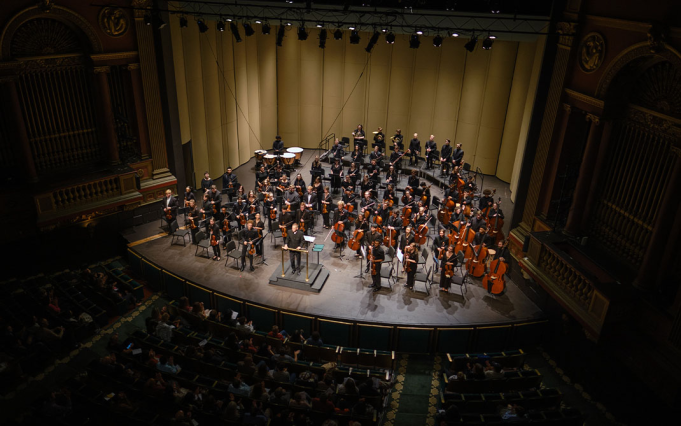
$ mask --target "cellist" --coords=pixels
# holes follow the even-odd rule
[[[501,241],[505,239],[502,229],[504,216],[503,211],[499,207],[498,203],[494,203],[490,209],[488,214],[488,218],[490,229],[492,234],[491,237],[496,241]]]
[[[494,202],[494,200],[492,192],[490,189],[484,189],[483,191],[483,195],[479,200],[479,210],[484,211],[487,209],[491,208],[491,207]],[[487,217],[486,214],[485,217]]]
[[[454,246],[449,245],[446,250],[440,263],[441,274],[440,285],[440,291],[447,293],[451,287],[451,283],[453,275],[453,269],[457,266],[458,262],[458,258],[454,252]]]

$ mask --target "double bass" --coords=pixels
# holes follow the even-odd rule
[[[501,294],[505,289],[505,274],[508,268],[507,264],[499,259],[497,259],[492,261],[490,265],[490,272],[482,279],[482,285],[484,289],[494,295]],[[508,241],[502,248],[506,247]]]
[[[488,227],[495,242],[496,243],[504,239],[504,235],[502,229],[504,222],[502,218],[498,216],[495,216],[488,220]],[[501,199],[500,197],[497,203],[498,207],[501,203]]]
[[[468,270],[470,275],[477,278],[482,277],[485,273],[485,265],[484,261],[488,254],[488,249],[481,243],[477,250],[474,248],[472,248],[473,255],[470,260],[468,264]]]
[[[460,231],[458,243],[455,248],[455,253],[462,251],[466,252],[470,244],[475,237],[475,233],[471,231],[469,224],[467,223],[464,229]]]

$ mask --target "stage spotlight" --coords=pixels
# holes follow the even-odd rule
[[[453,37],[459,37],[459,33],[454,31],[450,33],[450,36]]]
[[[467,51],[472,52],[475,48],[478,38],[477,36],[473,35],[472,35],[470,40],[464,45],[464,47]]]
[[[416,34],[419,35],[423,35],[423,31],[421,30],[416,30]]]
[[[415,49],[419,48],[420,44],[420,39],[418,35],[416,34],[414,34],[410,36],[409,45],[409,47]]]
[[[271,28],[269,24],[267,23],[263,23],[262,26],[262,34],[265,35],[269,35],[271,30]]]
[[[262,24],[262,21],[260,20],[255,20],[254,22],[257,24]]]
[[[188,26],[188,21],[186,17],[182,16],[179,19],[179,24],[181,28],[184,28]]]
[[[353,30],[351,33],[350,38],[350,43],[353,44],[359,44],[361,38],[360,37],[357,30]]]
[[[334,39],[337,40],[341,40],[342,38],[343,33],[342,30],[338,29],[334,32]]]
[[[380,32],[376,31],[375,31],[372,36],[365,50],[370,54],[374,46],[378,40],[380,36]]]
[[[325,29],[321,29],[319,35],[319,48],[324,49],[325,47],[327,36],[327,30]]]
[[[145,13],[144,16],[144,21],[145,25],[150,26],[152,22],[152,17],[150,13]]]
[[[221,20],[219,20],[216,25],[216,29],[221,32],[224,32],[225,28],[225,23]]]
[[[491,0],[490,3],[490,12],[493,14],[499,14],[500,12],[500,1],[498,0]]]
[[[237,43],[242,41],[242,39],[239,33],[238,27],[236,23],[232,22],[230,24],[230,29]]]
[[[497,37],[489,35],[483,40],[482,44],[482,48],[485,50],[490,50],[496,38]]]
[[[317,23],[316,26],[318,28],[323,28],[323,24],[321,23]]]
[[[203,19],[199,19],[198,21],[197,19],[197,25],[199,29],[200,33],[205,33],[209,29],[204,20]]]
[[[166,22],[159,16],[161,15],[156,15],[154,18],[154,23],[157,30],[159,30],[165,27],[166,26]]]
[[[440,35],[436,35],[433,39],[433,46],[436,47],[441,47],[442,43],[443,43],[443,39]]]
[[[243,25],[245,34],[248,37],[254,35],[255,31],[252,26],[248,23],[244,23]]]
[[[232,19],[230,18],[225,19],[226,22],[232,22]]]
[[[348,29],[352,30],[356,30],[356,27],[354,26],[349,26]]]
[[[285,33],[285,27],[284,25],[280,25],[279,29],[278,29],[276,41],[276,45],[281,47],[283,42],[283,40]]]
[[[395,37],[394,33],[390,32],[385,36],[386,42],[386,43],[390,44],[394,44],[395,42],[396,37]]]
[[[308,34],[304,26],[301,25],[298,29],[297,33],[298,37],[298,40],[303,41],[307,39],[308,38]]]

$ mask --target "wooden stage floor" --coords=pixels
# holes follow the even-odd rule
[[[490,324],[532,320],[542,317],[542,312],[509,278],[506,293],[500,296],[488,296],[481,286],[480,280],[471,279],[464,296],[458,295],[458,287],[453,288],[454,294],[439,294],[437,284],[430,287],[430,295],[426,294],[421,283],[417,284],[418,293],[404,288],[405,278],[399,279],[391,291],[387,286],[375,294],[370,290],[371,278],[366,274],[364,279],[352,278],[359,274],[360,261],[355,259],[353,250],[345,249],[345,259],[340,261],[337,251],[332,251],[333,243],[329,238],[319,260],[331,274],[320,294],[268,284],[275,267],[281,269],[281,248],[272,244],[268,235],[265,240],[265,255],[268,265],[260,265],[260,258],[253,260],[257,270],[240,272],[232,260],[225,267],[225,258],[219,262],[195,255],[195,245],[170,245],[170,237],[145,238],[159,232],[159,221],[125,232],[124,236],[134,245],[133,249],[161,267],[183,278],[222,293],[275,308],[339,319],[401,325],[456,326]],[[246,188],[253,188],[253,159],[239,168],[235,171]],[[508,185],[487,176],[484,187],[497,187],[497,194],[508,194]],[[308,160],[315,151],[305,151],[302,165],[299,169],[308,183],[310,178]],[[320,216],[315,229],[316,243],[322,243],[328,232],[322,228]],[[504,206],[506,217],[511,217],[512,205],[509,200]],[[317,254],[310,253],[310,262],[316,263]],[[441,195],[440,189],[432,191],[434,195]],[[407,183],[404,178],[400,187]],[[434,262],[429,259],[428,267]]]

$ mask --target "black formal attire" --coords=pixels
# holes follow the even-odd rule
[[[361,191],[363,195],[366,191],[371,191],[375,190],[376,184],[374,180],[370,179],[367,181],[363,181],[361,184]]]
[[[352,152],[351,157],[352,162],[358,165],[359,166],[363,164],[364,159],[364,155],[361,149],[360,150],[356,150]]]
[[[448,292],[451,286],[452,276],[447,277],[445,273],[445,265],[448,263],[452,263],[455,268],[458,263],[458,259],[455,253],[448,257],[446,251],[440,264],[441,273],[440,282],[440,287],[445,289]]]
[[[273,143],[273,154],[276,155],[282,155],[284,152],[284,142],[281,140],[275,140]]]
[[[351,168],[348,169],[346,176],[349,176],[351,181],[353,185],[356,185],[356,183],[359,178],[360,172],[359,167],[356,167],[354,170]]]
[[[238,180],[237,176],[233,173],[229,174],[225,173],[222,178],[223,191],[225,192],[228,198],[229,202],[232,202],[232,198],[239,187]]]
[[[393,137],[393,143],[397,144],[400,150],[404,150],[404,145],[403,140],[404,136],[402,134],[398,134],[396,133]]]
[[[435,157],[434,153],[437,149],[437,143],[434,141],[429,140],[425,143],[426,153],[426,166],[428,169],[432,169],[433,161]],[[426,151],[430,148],[430,152]]]
[[[254,229],[258,234],[258,241],[255,246],[256,246],[256,255],[262,255],[263,247],[263,240],[264,224],[262,220],[254,223]],[[259,230],[255,228],[260,228]]]
[[[486,229],[486,222],[483,216],[479,220],[476,215],[472,220],[471,218],[471,228],[475,233],[479,232],[480,227],[485,227]]]
[[[504,248],[500,250],[496,245],[493,249],[497,252],[494,255],[493,260],[496,260],[502,257],[505,259],[505,264],[506,262],[509,267],[510,265],[510,261],[509,263],[511,256],[509,251],[505,246]]]
[[[331,153],[329,157],[330,161],[332,159],[330,158],[337,159],[341,160],[344,154],[343,146],[339,143],[340,144],[334,144],[334,145],[331,149]]]
[[[258,171],[256,174],[256,180],[258,183],[262,183],[264,181],[269,177],[269,173],[266,171]]]
[[[411,188],[415,190],[420,187],[420,181],[418,177],[413,175],[410,175],[407,183]]]
[[[266,216],[267,216],[268,224],[268,228],[272,233],[272,220],[270,217],[270,213],[272,209],[276,209],[276,200],[266,200],[264,203],[264,207],[263,211]]]
[[[219,225],[216,223],[211,227],[210,225],[208,226],[209,230],[209,241],[211,241],[211,246],[213,250],[214,256],[220,257],[221,253],[220,252],[219,242],[220,240],[220,229]],[[215,236],[215,238],[218,243],[218,244],[213,245],[212,242],[212,237]]]
[[[397,177],[398,179],[397,172],[390,173],[389,171],[387,171],[385,177],[385,183],[386,185],[389,184],[397,185]]]
[[[399,247],[402,252],[404,253],[405,247],[409,245],[414,242],[414,237],[415,235],[412,229],[412,232],[407,235],[406,233],[401,236],[400,241]]]
[[[356,146],[360,146],[362,151],[363,151],[365,144],[366,146],[365,134],[364,130],[357,130],[357,129],[353,132],[354,140],[354,145]],[[363,138],[358,138],[361,136]]]
[[[220,192],[216,190],[215,191],[211,190],[207,193],[208,197],[208,201],[210,202],[211,208],[212,210],[214,205],[217,211],[221,210],[222,197]]]
[[[289,248],[296,249],[299,247],[302,248],[304,242],[304,238],[303,234],[299,229],[295,233],[292,231],[288,233],[286,240],[286,244]],[[290,251],[290,259],[291,267],[293,271],[300,271],[301,267],[301,253],[298,251]]]
[[[297,187],[299,186],[303,194],[305,194],[307,191],[307,187],[304,180],[303,179],[297,180],[299,179],[294,180],[294,181],[293,185]]]
[[[410,255],[405,254],[405,265],[408,260],[407,257],[417,262],[410,262],[409,264],[410,270],[407,274],[406,286],[411,290],[413,289],[415,281],[415,277],[416,273],[418,258],[419,255],[417,249]]]
[[[311,168],[310,172],[312,177],[312,182],[314,182],[318,176],[322,176],[324,174],[323,169],[321,162],[314,161],[311,167]]]
[[[322,206],[320,210],[321,211],[322,211],[323,222],[325,227],[329,227],[330,226],[329,221],[329,215],[332,210],[333,210],[334,206],[332,202],[332,196],[329,194],[325,194],[327,195],[323,195],[323,201],[327,202],[326,206],[327,212],[323,214],[324,207]]]
[[[390,212],[389,208],[383,208],[383,204],[377,209],[375,209],[375,215],[381,217],[383,226],[385,224],[386,224],[390,216]]]
[[[257,239],[258,239],[258,234],[257,230],[253,229],[249,230],[246,227],[241,233],[241,243],[242,247],[241,260],[241,269],[243,270],[245,266],[245,259],[248,255],[250,263],[250,268],[253,269],[253,256],[248,253],[249,245],[243,243],[251,243]]]
[[[293,191],[293,192],[289,191],[284,194],[284,200],[289,202],[291,206],[291,209],[294,210],[299,206],[296,205],[300,202],[300,198],[297,192]]]
[[[307,205],[314,210],[317,209],[317,194],[313,192],[309,192],[309,193],[304,194],[301,201],[302,203]]]
[[[375,290],[379,290],[381,287],[381,270],[382,262],[385,258],[385,253],[382,247],[380,245],[377,247],[373,247],[371,248],[373,259],[373,267],[375,264],[376,274],[373,274],[373,268],[371,268],[372,272],[372,286]]]
[[[295,213],[291,212],[287,212],[282,215],[281,216],[280,225],[285,226],[289,230],[291,229],[295,219]]]
[[[380,182],[380,168],[378,165],[370,164],[367,168],[367,173],[369,176],[371,181],[373,181],[375,186]]]
[[[249,215],[249,206],[247,202],[243,201],[242,203],[237,205],[234,209],[234,213],[238,216],[238,215],[243,214],[247,219]],[[244,229],[247,225],[241,223],[240,219],[237,216],[238,225],[238,229],[240,230]]]
[[[335,163],[331,166],[331,170],[332,176],[331,185],[332,189],[336,192],[341,185],[340,178],[342,171],[342,165],[339,163]]]
[[[312,224],[312,212],[305,210],[296,210],[296,223],[298,223],[300,228],[300,224],[302,221],[305,225],[305,229],[304,233],[308,235],[311,234],[312,228],[311,230]]]
[[[442,169],[442,173],[443,177],[446,173],[449,173],[450,167],[452,163],[452,154],[453,150],[450,144],[445,144],[442,148],[440,154]]]
[[[494,202],[494,198],[491,196],[484,196],[479,199],[479,209],[482,210],[487,207],[491,208]]]
[[[378,145],[380,149],[383,150],[385,149],[385,134],[382,132],[377,132],[379,133],[375,134],[373,138],[374,142],[374,146]]]
[[[192,192],[185,192],[185,206],[187,207],[189,206],[189,202],[192,200],[196,201],[196,198],[194,193]]]
[[[212,179],[207,179],[207,181],[204,177],[201,182],[201,187],[203,191],[204,192],[209,191],[212,186],[214,183]]]
[[[486,233],[476,232],[473,240],[472,245],[477,247],[478,246],[485,242],[485,239],[487,235]]]
[[[349,212],[345,209],[341,210],[336,209],[335,212],[334,222],[342,222],[344,226],[345,232],[340,234],[343,238],[341,245],[345,245],[347,241],[347,237],[346,233],[349,234],[350,232],[349,228],[348,223]],[[337,248],[337,244],[335,248],[333,249]]]
[[[193,209],[188,210],[187,215],[186,225],[190,226],[190,231],[192,239],[192,242],[197,243],[195,236],[199,229],[198,226],[201,214],[198,208],[195,205]],[[189,220],[193,218],[194,228],[191,227],[191,220]]]
[[[260,212],[260,206],[259,202],[256,198],[252,203],[248,201],[248,218],[249,220],[253,220],[255,219],[255,215]]]
[[[380,150],[378,153],[374,151],[372,151],[369,156],[369,160],[376,160],[377,165],[379,165],[380,166],[382,162],[384,156],[382,152]]]
[[[409,154],[410,158],[409,165],[412,165],[417,166],[418,164],[418,155],[420,154],[421,148],[421,144],[419,139],[415,138],[414,138],[410,141],[409,150]]]
[[[460,148],[456,148],[453,152],[453,161],[455,166],[460,166],[464,155],[464,151]]]
[[[400,151],[394,151],[390,156],[390,163],[394,165],[395,169],[397,171],[401,170],[401,158],[400,158],[402,154]]]
[[[397,199],[396,199],[394,190],[386,189],[383,194],[383,200],[392,200],[393,202],[393,207],[396,207],[397,205]]]
[[[442,236],[441,238],[439,234],[438,235],[433,241],[432,250],[434,259],[436,260],[436,264],[440,265],[439,264],[439,260],[438,258],[440,254],[439,248],[444,248],[442,249],[446,251],[446,250],[448,243],[448,238],[446,234],[443,238]]]
[[[169,220],[167,216],[167,211],[163,212],[165,221],[169,224],[176,220],[177,216],[178,206],[178,202],[176,197],[171,195],[170,197],[164,197],[162,203],[162,209],[169,208],[170,210],[171,217]]]
[[[369,230],[370,227],[368,221],[364,220],[360,221],[362,222],[357,223],[355,231],[356,230],[361,230],[365,233],[364,234],[360,242],[360,248],[356,250],[356,254],[361,257],[361,246],[367,244],[367,234]]]

